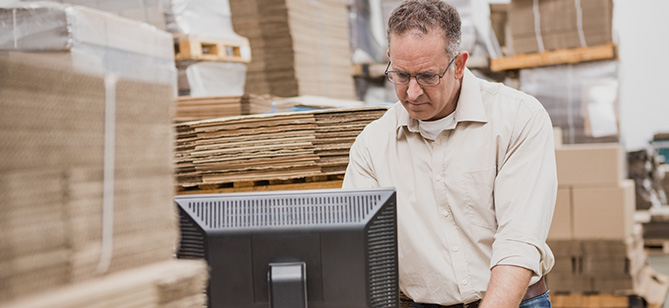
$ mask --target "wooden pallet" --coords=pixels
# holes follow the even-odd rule
[[[321,176],[314,176],[285,180],[268,180],[246,181],[218,184],[202,184],[192,188],[188,188],[178,187],[176,194],[180,195],[189,194],[216,193],[246,192],[259,191],[297,190],[308,189],[318,189],[341,188],[343,180],[342,175],[325,175]]]
[[[194,60],[224,62],[234,62],[247,63],[251,61],[251,52],[248,39],[241,37],[238,39],[226,39],[210,38],[186,34],[174,34],[175,60],[180,61]]]
[[[661,252],[665,254],[669,254],[669,239],[644,239],[644,248],[648,249],[648,250]]]
[[[599,294],[577,293],[560,293],[557,292],[549,294],[553,308],[642,308],[647,306],[644,299],[638,296],[634,295]]]
[[[491,59],[490,68],[493,71],[499,71],[543,66],[591,61],[596,60],[613,59],[617,58],[616,46],[612,43],[604,45],[569,49],[562,49],[540,53],[526,54],[521,54],[509,57]]]

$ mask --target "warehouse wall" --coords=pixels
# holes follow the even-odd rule
[[[665,131],[669,132],[669,90],[669,57],[667,53],[669,49],[669,19],[667,15],[669,11],[669,1],[651,0],[616,0],[614,8],[614,25],[617,29],[619,41],[620,69],[620,121],[622,136],[622,141],[628,151],[644,148],[652,138],[654,133]]]

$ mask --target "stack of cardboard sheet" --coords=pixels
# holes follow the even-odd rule
[[[312,113],[290,113],[217,119],[183,123],[177,126],[177,175],[179,183],[182,187],[196,186],[200,184],[214,184],[263,180],[279,180],[320,174],[320,170],[317,164],[318,158],[312,143],[317,127]]]
[[[230,5],[234,30],[249,39],[252,52],[252,60],[249,64],[246,79],[245,93],[268,94],[285,97],[312,95],[349,99],[355,97],[355,90],[351,73],[351,56],[349,39],[347,2],[343,0],[284,0],[271,2],[254,0],[231,0]]]
[[[165,30],[166,27],[161,0],[143,0],[139,1],[135,0],[122,0],[110,1],[88,0],[58,0],[57,2],[83,6],[112,13],[119,16],[150,24],[161,30]],[[42,0],[21,0],[24,2],[37,2]]]
[[[172,258],[178,232],[173,201],[173,88],[169,85],[120,80],[116,81],[60,70],[21,64],[29,61],[30,55],[20,61],[10,60],[0,54],[0,127],[0,193],[3,197],[3,210],[0,215],[0,280],[4,281],[0,293],[0,302],[97,277],[104,274],[139,267]]]
[[[177,101],[176,113],[175,118],[175,122],[193,121],[232,116],[238,116],[242,114],[242,100],[240,96],[199,97],[181,96]]]
[[[523,0],[513,0],[510,2],[509,17],[510,41],[507,41],[507,47],[511,47],[515,53],[530,53],[561,49],[602,45],[612,41],[612,22],[613,0],[591,0],[587,1],[569,0],[545,0],[541,1]]]
[[[357,100],[353,100],[337,99],[320,96],[312,96],[308,95],[293,97],[277,97],[269,95],[265,95],[245,94],[242,99],[242,109],[245,114],[254,114],[269,113],[325,109],[331,109],[354,108],[364,107],[364,102]]]
[[[261,95],[253,94],[244,94],[241,99],[242,110],[242,114],[246,115],[253,114],[259,114],[279,111],[275,105],[274,102],[275,97],[268,94]]]
[[[127,1],[112,1],[72,0],[59,3],[52,1],[29,2],[14,1],[0,7],[0,50],[12,52],[39,51],[41,57],[34,60],[50,64],[55,63],[73,68],[80,72],[96,74],[112,73],[119,77],[153,83],[168,84],[176,88],[176,71],[174,56],[172,35],[145,23],[129,19],[110,13],[83,6],[67,4],[67,2],[82,4],[95,3],[94,7],[133,5]]]
[[[265,181],[270,184],[274,181],[305,178],[314,176],[343,175],[348,162],[348,151],[355,138],[366,125],[381,116],[387,109],[386,107],[367,107],[363,108],[339,109],[255,115],[179,123],[177,127],[177,149],[176,153],[177,179],[181,188],[188,188],[211,184],[215,185],[242,182]]]
[[[365,126],[374,120],[380,118],[387,109],[382,107],[377,108],[339,109],[320,111],[314,113],[317,126],[316,133],[316,138],[313,142],[319,157],[319,163],[323,175],[343,175],[348,164],[349,156],[349,150],[355,139]]]
[[[139,308],[154,307],[159,308],[202,307],[206,305],[206,296],[204,292],[208,275],[206,264],[203,260],[169,260],[112,274],[100,279],[94,279],[43,293],[38,295],[0,304],[4,308],[84,308],[95,307],[114,308],[118,307]]]

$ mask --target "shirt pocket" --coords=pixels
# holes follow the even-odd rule
[[[464,187],[465,212],[471,224],[481,227],[489,229],[493,231],[497,229],[497,222],[496,220],[493,193],[496,174],[496,167],[490,167],[485,169],[465,172],[463,181]]]

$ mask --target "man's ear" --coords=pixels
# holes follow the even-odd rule
[[[459,54],[454,62],[455,66],[455,77],[456,79],[460,79],[463,77],[465,68],[466,67],[466,63],[468,59],[468,52],[464,51]]]
[[[387,50],[387,56],[390,60],[390,52],[391,51]]]

